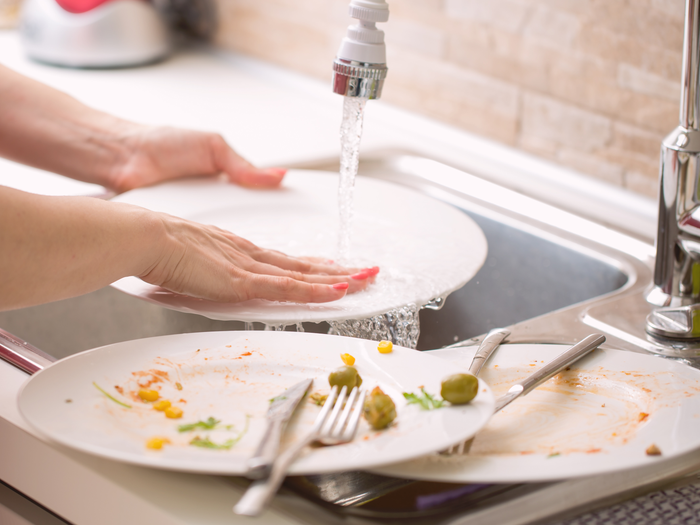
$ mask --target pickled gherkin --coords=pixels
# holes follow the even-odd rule
[[[475,375],[464,373],[459,373],[450,376],[442,381],[441,390],[440,394],[443,399],[455,405],[465,404],[470,402],[476,397],[478,390],[478,381]]]
[[[372,428],[379,430],[386,428],[393,422],[396,417],[396,407],[391,397],[384,393],[379,387],[375,387],[367,397],[364,406],[364,414],[365,418]]]
[[[338,391],[340,391],[346,385],[348,393],[356,386],[359,387],[362,383],[362,379],[357,370],[352,366],[343,366],[330,373],[329,378],[329,383],[331,387],[338,386]]]

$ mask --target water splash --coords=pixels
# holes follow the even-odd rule
[[[331,327],[328,333],[332,335],[338,335],[372,340],[376,341],[389,340],[398,345],[409,348],[416,348],[420,331],[419,317],[418,315],[419,309],[414,303],[406,306],[392,310],[383,314],[360,320],[354,319],[342,321],[333,321],[329,323]]]
[[[353,191],[359,163],[359,151],[363,125],[364,109],[368,98],[344,97],[343,116],[340,132],[341,149],[340,168],[340,178],[338,196],[340,219],[337,253],[337,259],[342,264],[348,264],[350,252],[351,229],[354,209],[353,204]]]

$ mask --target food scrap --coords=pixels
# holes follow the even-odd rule
[[[644,421],[648,418],[649,414],[648,413],[640,412],[639,416],[638,417],[638,421],[640,422]]]
[[[658,456],[662,455],[662,453],[660,449],[654,444],[652,444],[645,451],[647,455],[652,456]]]
[[[365,418],[372,428],[379,430],[383,429],[390,425],[396,418],[396,407],[391,397],[384,393],[379,387],[375,387],[367,397],[364,404],[363,411]]]
[[[140,389],[138,392],[138,396],[144,401],[148,402],[152,402],[158,400],[160,396],[159,392],[155,390]]]
[[[109,399],[113,401],[119,405],[129,409],[132,408],[131,405],[129,405],[118,400],[104,390],[100,387],[94,382],[93,381],[93,385],[102,393]]]
[[[345,353],[340,355],[341,359],[345,365],[352,366],[355,362],[355,358],[351,355],[347,353]]]
[[[235,437],[231,438],[220,444],[213,442],[207,435],[203,438],[198,435],[193,438],[189,443],[192,446],[217,450],[228,450],[238,443],[247,432],[249,427],[249,422],[250,416],[246,415],[245,425],[242,431]],[[211,417],[205,422],[199,422],[197,423],[209,424],[213,421],[215,427],[219,422]],[[229,429],[233,427],[229,424],[226,428]]]
[[[548,455],[547,458],[548,459],[560,456],[561,455],[560,452],[555,452]]]
[[[172,419],[176,419],[181,418],[183,414],[183,410],[178,407],[171,406],[167,408],[164,411],[166,417]]]
[[[153,404],[153,408],[158,411],[164,411],[168,408],[171,407],[171,402],[168,400],[162,400],[158,401]]]
[[[164,444],[169,444],[172,442],[168,438],[160,437],[153,437],[146,442],[146,448],[154,450],[158,450],[162,449]]]
[[[443,380],[441,386],[441,397],[452,404],[459,405],[468,403],[476,397],[478,390],[478,381],[475,375],[464,373],[459,373],[450,376]]]
[[[421,389],[421,394],[408,393],[404,392],[403,395],[409,404],[418,404],[422,409],[427,410],[439,409],[445,406],[445,401],[434,396],[426,392],[422,386]]]
[[[209,417],[206,421],[198,421],[194,423],[186,424],[178,426],[178,431],[179,433],[192,431],[196,429],[208,430],[212,430],[218,427],[221,422],[213,417]],[[224,428],[228,429],[232,428],[231,424],[224,427]]]
[[[229,450],[234,446],[236,442],[234,439],[230,439],[220,444],[217,444],[211,441],[209,437],[202,438],[199,436],[197,436],[191,440],[189,444],[192,446],[217,450]]]
[[[329,374],[329,383],[331,388],[336,385],[340,391],[346,385],[348,393],[354,387],[360,387],[362,383],[362,379],[357,370],[351,366],[343,366]]]
[[[328,394],[321,394],[317,392],[316,392],[309,395],[309,401],[317,405],[318,406],[323,406],[328,397]]]
[[[177,382],[176,381],[175,385],[177,389],[178,390],[182,390],[183,388],[181,383]]]
[[[378,343],[377,349],[379,353],[386,354],[391,353],[393,350],[393,343],[390,341],[383,340]]]

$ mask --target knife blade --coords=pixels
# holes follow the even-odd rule
[[[588,336],[581,341],[565,351],[548,363],[522,381],[513,385],[508,392],[497,399],[494,413],[498,412],[517,398],[528,393],[545,381],[552,377],[571,364],[585,356],[606,341],[605,335],[597,334],[593,334]]]
[[[278,454],[282,434],[288,422],[299,403],[313,383],[313,379],[309,378],[293,385],[277,396],[271,399],[266,417],[267,423],[266,429],[262,439],[256,451],[248,461],[248,471],[246,476],[251,479],[260,479],[268,476],[274,461]]]

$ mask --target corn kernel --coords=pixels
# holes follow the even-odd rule
[[[169,407],[164,410],[165,416],[172,419],[176,419],[182,417],[183,413],[182,409],[176,407],[170,406],[172,407]]]
[[[139,397],[144,401],[152,402],[158,400],[160,396],[158,391],[152,390],[141,389],[138,393]]]
[[[153,404],[153,408],[158,411],[164,411],[171,406],[171,402],[167,400],[160,400],[162,401],[158,401]]]
[[[393,345],[391,341],[389,341],[381,340],[378,345],[377,348],[380,353],[387,354],[392,352],[393,350]]]
[[[157,450],[161,450],[164,444],[169,444],[172,442],[167,438],[159,437],[155,437],[150,439],[146,443],[146,447],[150,449]]]
[[[345,365],[350,366],[352,366],[355,362],[355,358],[351,355],[347,353],[341,354],[341,359]]]

